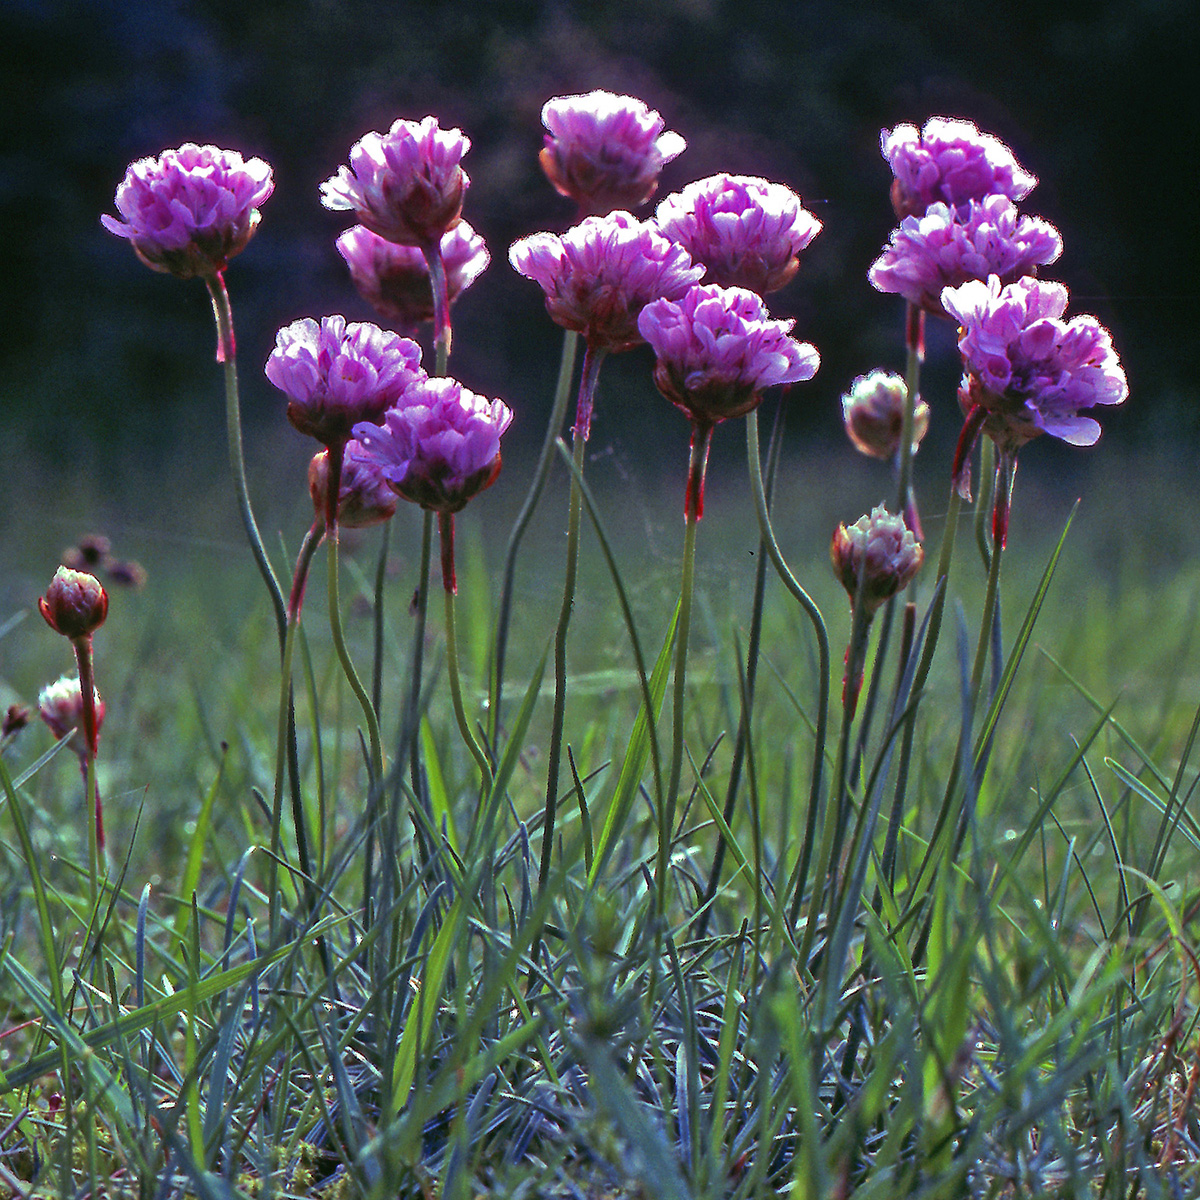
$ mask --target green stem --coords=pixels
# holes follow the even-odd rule
[[[251,507],[246,479],[241,425],[235,342],[230,302],[222,273],[205,278],[211,299],[218,336],[218,361],[223,363],[226,397],[227,432],[231,466],[243,524],[254,558],[269,594],[274,613],[281,653],[286,634],[287,619],[282,591],[264,548]]]
[[[375,579],[373,617],[373,657],[371,699],[378,720],[381,707],[384,645],[384,610],[383,603],[390,538],[391,522],[385,521],[383,527]]]
[[[435,375],[443,377],[446,373],[451,344],[451,329],[448,292],[444,263],[439,240],[422,248],[429,272],[434,308]]]
[[[95,759],[98,745],[98,727],[95,703],[95,688],[92,655],[92,640],[90,634],[72,640],[78,670],[85,749],[84,777],[85,787],[85,819],[88,831],[89,891],[89,908],[94,915],[99,895],[99,872],[103,846],[102,810],[97,790]]]
[[[438,524],[442,550],[443,578],[448,672],[454,712],[462,737],[480,769],[483,794],[491,791],[492,775],[489,761],[474,735],[466,715],[463,703],[456,633],[455,612],[456,589],[453,572],[454,520],[453,513],[438,513]]]
[[[558,377],[553,406],[544,441],[535,466],[531,485],[511,531],[506,550],[495,640],[489,735],[493,745],[497,744],[501,722],[504,675],[515,575],[515,565],[518,549],[546,483],[556,443],[562,428],[570,393],[579,338],[577,332],[565,330]]]
[[[296,631],[300,618],[300,602],[289,607],[289,619],[286,627],[282,655],[275,778],[272,808],[271,843],[268,885],[270,945],[274,945],[278,929],[279,907],[279,868],[282,851],[282,812],[289,718],[292,701],[292,666]],[[293,584],[293,597],[297,596],[297,587]],[[302,583],[298,595],[303,596]],[[301,574],[298,565],[297,578]]]
[[[431,563],[434,514],[429,510],[423,510],[421,554],[415,601],[413,644],[411,659],[408,707],[404,728],[410,739],[410,779],[414,796],[419,798],[423,795],[420,764],[420,706],[430,569]]]
[[[915,514],[916,510],[913,500],[912,477],[914,414],[919,397],[920,371],[924,356],[924,336],[925,312],[908,301],[906,307],[906,338],[907,352],[905,381],[906,393],[898,458],[898,511],[908,519],[910,512]],[[920,538],[920,529],[913,529],[914,536]]]

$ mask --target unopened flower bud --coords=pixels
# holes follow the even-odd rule
[[[849,595],[853,605],[860,596],[868,616],[872,615],[882,604],[907,586],[921,566],[924,556],[923,550],[901,516],[891,515],[881,504],[851,526],[839,525],[831,541],[831,559],[835,573]]]
[[[383,523],[394,515],[398,502],[397,496],[374,463],[365,460],[361,444],[353,440],[346,445],[343,461],[338,502],[338,524],[345,528],[364,528]],[[310,492],[317,517],[323,520],[326,512],[329,466],[329,451],[322,451],[311,459],[308,475]]]
[[[82,733],[83,717],[82,691],[77,677],[64,675],[54,683],[47,686],[39,693],[38,704],[39,715],[55,737],[60,739],[74,732],[70,745],[82,760],[85,750]],[[95,720],[97,735],[103,723],[105,714],[105,705],[98,692],[93,691],[95,706]]]
[[[30,718],[30,710],[22,704],[12,704],[8,708],[0,726],[0,738],[8,738],[26,726]]]
[[[39,599],[39,609],[47,622],[54,630],[71,639],[87,637],[103,624],[108,611],[108,596],[102,585],[93,575],[63,567],[59,567],[44,597]]]
[[[854,446],[863,454],[884,460],[892,458],[900,447],[907,390],[903,377],[876,369],[855,379],[849,391],[842,396],[843,418],[847,434]],[[914,452],[928,429],[929,407],[918,396],[913,413],[912,448]]]

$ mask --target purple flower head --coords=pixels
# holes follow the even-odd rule
[[[91,634],[103,624],[108,612],[109,598],[102,584],[91,574],[60,565],[44,596],[38,599],[39,610],[52,629],[73,641],[82,638],[90,639]]]
[[[363,460],[374,465],[399,495],[432,511],[447,514],[459,511],[469,499],[492,484],[501,469],[500,438],[512,420],[511,410],[500,400],[488,400],[472,392],[450,377],[427,378],[409,387],[400,404],[389,409],[381,426],[360,423],[353,432],[363,446]]]
[[[923,216],[906,216],[887,246],[869,270],[868,279],[878,291],[898,294],[933,315],[947,316],[941,300],[943,289],[996,275],[1005,283],[1033,274],[1039,266],[1054,262],[1062,252],[1062,240],[1056,228],[1041,219],[1018,215],[1015,204],[1005,195],[993,195],[980,202],[972,201],[959,213],[942,203],[934,203]]]
[[[625,211],[617,211],[603,217],[588,217],[561,236],[541,232],[519,240],[510,247],[509,260],[519,273],[537,282],[545,292],[547,310],[556,323],[583,334],[591,348],[618,352],[640,344],[644,339],[638,328],[638,315],[647,303],[662,298],[677,299],[702,277],[705,268],[694,264],[684,249],[663,235],[650,223],[642,223]]]
[[[418,247],[398,245],[379,236],[360,224],[342,233],[335,244],[348,267],[357,290],[383,317],[393,322],[405,333],[412,334],[420,324],[434,319],[434,302],[428,267],[423,253]],[[442,237],[440,247],[447,281],[448,301],[453,302],[490,264],[490,255],[483,240],[466,221],[461,221]]]
[[[683,246],[695,261],[708,268],[704,281],[727,287],[742,287],[763,294],[777,290],[790,281],[799,268],[799,254],[822,228],[822,223],[803,208],[799,197],[786,186],[755,177],[718,174],[692,183],[659,203],[655,221],[666,235]]]
[[[1004,453],[1014,453],[1023,443],[1044,432],[1075,445],[1091,445],[1099,438],[1100,426],[1094,419],[1078,415],[1082,409],[1123,403],[1129,387],[1108,333],[1092,316],[1077,316],[1068,321],[1061,320],[1068,301],[1067,289],[1061,284],[1024,279],[1005,285],[994,275],[987,282],[972,281],[944,292],[945,309],[960,323],[959,347],[965,367],[960,399],[971,423],[972,417]]]
[[[322,318],[320,323],[308,317],[278,330],[275,349],[267,360],[265,372],[269,380],[289,397],[287,417],[300,432],[312,435],[327,446],[344,446],[357,422],[381,423],[385,412],[412,382],[425,379],[420,348],[415,342],[369,323],[347,323],[341,315]]]
[[[745,289],[704,285],[691,288],[679,301],[660,300],[646,306],[639,319],[639,328],[656,353],[655,383],[665,397],[682,409],[696,425],[705,426],[747,413],[759,404],[764,387],[794,383],[812,378],[820,364],[817,349],[790,336],[794,321],[771,319],[760,296]]]
[[[893,457],[899,448],[902,434],[904,409],[907,399],[907,388],[903,377],[876,369],[854,380],[850,390],[842,396],[843,419],[847,435],[856,448],[865,455],[885,460]],[[914,452],[927,431],[929,419],[929,406],[918,396],[913,415],[912,448]]]
[[[955,209],[997,194],[1021,201],[1037,183],[1036,178],[1022,168],[1009,148],[993,135],[983,134],[969,121],[932,116],[920,132],[913,124],[902,124],[881,133],[881,153],[893,170],[892,202],[898,218],[923,215],[933,203],[943,203]]]
[[[664,130],[665,122],[658,113],[636,98],[599,90],[583,95],[560,96],[549,100],[542,109],[542,122],[548,130],[539,159],[550,182],[559,193],[578,202],[582,215],[603,215],[616,210],[633,209],[648,201],[657,189],[660,169],[683,151],[687,144],[680,134]]]
[[[138,256],[152,269],[185,278],[214,276],[224,270],[229,260],[245,247],[261,219],[258,208],[273,192],[272,168],[260,158],[243,159],[239,152],[187,143],[176,149],[165,150],[156,158],[147,157],[131,164],[115,195],[115,203],[124,221],[103,214],[100,221],[109,232],[129,240]]]
[[[458,129],[440,130],[436,117],[430,116],[419,122],[398,119],[386,135],[370,131],[350,149],[350,167],[342,166],[336,175],[321,185],[322,204],[328,209],[352,211],[360,223],[378,235],[398,244],[428,247],[438,244],[443,234],[460,220],[463,197],[470,181],[459,164],[471,141]]]
[[[343,528],[364,528],[383,523],[394,515],[397,505],[396,494],[375,463],[366,458],[360,442],[351,439],[345,446],[340,479],[338,502],[338,525]],[[328,503],[329,451],[325,450],[314,456],[310,463],[308,475],[310,492],[317,520],[324,520]]]
[[[61,739],[69,734],[73,735],[69,744],[82,761],[85,757],[86,749],[82,727],[84,723],[82,690],[78,677],[64,675],[55,682],[44,687],[39,694],[38,701],[39,715],[55,738]],[[97,737],[104,720],[106,706],[98,693],[93,687],[95,722]]]

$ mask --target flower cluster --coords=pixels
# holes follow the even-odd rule
[[[38,598],[39,610],[46,621],[55,631],[72,640],[87,638],[104,623],[107,616],[109,600],[103,585],[91,574],[60,566],[43,597]]]
[[[378,235],[394,243],[425,248],[437,246],[443,234],[458,222],[469,179],[459,163],[470,147],[470,141],[459,129],[441,130],[435,117],[429,116],[419,122],[398,119],[386,134],[369,132],[350,149],[350,164],[320,186],[322,201],[327,209],[352,211],[360,223]]]
[[[618,211],[603,217],[587,217],[561,237],[551,233],[538,233],[519,240],[510,247],[510,263],[521,274],[539,284],[545,294],[547,310],[555,323],[584,335],[590,348],[612,351],[626,350],[644,341],[638,327],[638,315],[647,303],[661,298],[677,299],[703,276],[705,267],[694,264],[687,252],[648,223],[641,222],[626,212]]]
[[[546,176],[560,194],[576,201],[582,215],[604,215],[615,210],[631,210],[648,201],[657,189],[660,170],[687,147],[682,135],[666,130],[663,117],[636,98],[599,90],[583,95],[559,96],[543,105],[542,120],[548,131],[539,158]]]
[[[902,517],[890,513],[880,504],[852,525],[839,524],[831,543],[831,559],[835,573],[855,605],[860,599],[869,618],[881,605],[908,585],[921,567],[924,557],[923,549]]]
[[[115,204],[124,221],[105,214],[100,219],[106,230],[129,240],[140,259],[153,269],[183,278],[216,276],[245,247],[260,221],[259,207],[273,192],[272,168],[260,158],[245,159],[237,152],[187,142],[178,148],[165,150],[156,158],[147,157],[131,164],[115,195]]]
[[[433,291],[428,266],[423,252],[415,246],[399,245],[380,236],[362,225],[356,225],[338,236],[335,246],[346,263],[357,290],[383,317],[395,323],[403,332],[412,334],[422,322],[432,321],[435,315]],[[448,302],[452,302],[481,275],[490,263],[490,255],[483,240],[466,221],[461,221],[441,237],[440,251],[446,278]]]
[[[727,287],[743,287],[762,295],[780,289],[792,279],[799,267],[799,254],[821,230],[823,224],[803,207],[799,197],[786,186],[755,177],[719,174],[694,182],[663,200],[657,208],[655,221],[663,233],[684,247],[694,260],[708,269],[703,281]]]
[[[759,403],[762,390],[770,386],[795,383],[812,378],[820,364],[817,349],[790,336],[794,321],[771,319],[761,298],[747,289],[702,285],[691,288],[680,300],[661,299],[645,306],[638,320],[639,331],[657,353],[654,381],[664,396],[683,410],[693,422],[704,427],[747,413]]]
[[[387,408],[397,400],[409,384],[424,377],[420,347],[413,341],[369,323],[349,323],[339,314],[317,321],[306,317],[279,330],[274,351],[267,360],[265,372],[269,380],[289,397],[287,417],[300,432],[312,435],[327,446],[342,446],[350,439],[354,426],[361,421],[380,423]]]
[[[847,435],[858,450],[865,455],[885,460],[893,458],[900,446],[907,393],[907,387],[903,378],[890,372],[875,370],[854,380],[850,390],[842,397],[843,419]],[[914,452],[927,431],[929,419],[929,406],[918,397],[913,412],[912,445]]]

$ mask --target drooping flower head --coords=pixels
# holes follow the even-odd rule
[[[502,401],[485,399],[448,377],[427,378],[408,387],[401,403],[387,410],[381,426],[367,423],[356,425],[354,433],[362,446],[362,460],[374,466],[398,495],[434,512],[449,514],[459,511],[471,497],[491,485],[500,471],[500,437],[512,421],[512,412]]]
[[[648,201],[657,189],[661,168],[679,155],[687,145],[681,134],[665,130],[665,122],[659,113],[633,97],[597,90],[587,94],[554,97],[543,106],[542,122],[549,131],[538,159],[551,184],[562,195],[577,201],[582,215],[603,215],[616,210],[631,210]]]
[[[880,459],[893,459],[900,445],[907,392],[905,381],[901,376],[881,370],[875,370],[855,379],[849,391],[842,396],[843,419],[847,434],[854,446],[863,454]],[[929,406],[918,395],[913,414],[912,447],[914,452],[927,431],[929,419]]]
[[[861,600],[867,615],[871,615],[887,600],[902,590],[915,576],[923,562],[924,552],[902,516],[890,514],[883,505],[879,505],[852,525],[839,524],[831,543],[831,560],[835,574],[849,595],[852,605]]]
[[[429,116],[418,122],[398,119],[386,134],[369,132],[350,149],[350,167],[342,166],[336,175],[321,185],[322,205],[331,210],[351,210],[362,225],[390,242],[427,248],[438,245],[442,236],[460,220],[463,198],[470,181],[459,163],[470,147],[470,140],[458,129],[441,130],[435,117]]]
[[[703,282],[729,287],[743,287],[762,295],[779,289],[791,280],[799,268],[799,254],[822,229],[822,223],[803,208],[799,197],[787,186],[755,177],[719,174],[692,183],[666,198],[657,206],[656,222],[664,234],[681,244],[696,262],[708,268]]]
[[[921,131],[907,122],[881,133],[881,153],[893,171],[892,202],[898,219],[923,215],[935,202],[958,208],[993,195],[1004,195],[1015,201],[1023,199],[1037,183],[1036,177],[1023,169],[1008,146],[992,135],[981,133],[972,122],[932,116]]]
[[[639,330],[657,354],[654,381],[664,396],[683,410],[696,425],[707,426],[747,413],[760,402],[762,389],[779,384],[789,384],[813,378],[820,361],[815,347],[790,337],[793,320],[773,320],[759,295],[745,289],[698,284],[677,301],[663,298],[646,306],[639,317]]]
[[[644,305],[661,298],[677,299],[702,277],[705,268],[694,264],[684,249],[661,234],[652,224],[639,221],[626,212],[618,211],[603,217],[588,217],[561,236],[541,232],[516,241],[508,253],[513,268],[539,284],[545,293],[547,310],[555,323],[584,335],[590,348],[609,351],[627,350],[644,340],[636,322]]]
[[[1007,196],[995,195],[980,201],[971,201],[959,212],[942,203],[934,203],[923,216],[906,216],[867,275],[878,291],[899,294],[916,306],[935,315],[948,316],[941,303],[942,289],[997,275],[1006,283],[1035,273],[1038,267],[1055,261],[1062,252],[1062,240],[1056,228],[1043,220],[1018,214],[1015,204]]]
[[[187,143],[178,148],[165,150],[156,158],[147,157],[131,164],[115,195],[116,206],[124,221],[102,214],[101,222],[109,232],[129,240],[139,258],[153,269],[183,278],[216,276],[245,247],[260,221],[259,207],[273,192],[272,168],[260,158],[243,159],[239,152]]]
[[[65,675],[42,689],[38,698],[39,715],[56,739],[60,739],[74,733],[69,744],[82,761],[87,751],[81,731],[84,721],[82,691],[78,677]],[[93,689],[96,737],[104,721],[105,705],[98,692]]]
[[[386,522],[394,515],[397,505],[397,496],[374,462],[367,459],[360,443],[352,439],[345,446],[341,472],[338,501],[338,525],[343,528],[365,528]],[[316,518],[323,521],[328,510],[329,452],[325,450],[314,456],[309,465],[308,480]]]
[[[38,602],[39,610],[46,621],[55,631],[72,640],[87,638],[105,622],[108,609],[108,596],[102,584],[91,574],[60,565],[45,594]]]
[[[1085,315],[1063,321],[1069,295],[1063,284],[1024,279],[1005,285],[994,275],[985,282],[973,281],[945,291],[943,298],[947,310],[960,324],[959,347],[965,368],[959,402],[1004,453],[1013,453],[1030,439],[1044,432],[1080,447],[1093,444],[1100,435],[1100,424],[1090,417],[1079,415],[1081,410],[1122,403],[1128,395],[1128,383],[1108,333],[1093,316]]]
[[[411,383],[424,378],[419,344],[370,323],[347,323],[341,315],[333,315],[318,321],[307,317],[278,330],[275,348],[264,367],[268,379],[289,398],[287,415],[294,427],[331,447],[345,446],[358,422],[382,423],[383,415]]]
[[[428,266],[422,251],[418,247],[398,245],[372,232],[363,225],[356,225],[339,236],[335,244],[348,267],[357,290],[384,318],[396,324],[402,332],[412,335],[420,324],[434,319],[434,299]],[[467,222],[461,221],[441,238],[440,249],[447,282],[448,301],[453,302],[490,264],[490,255],[483,240]]]

